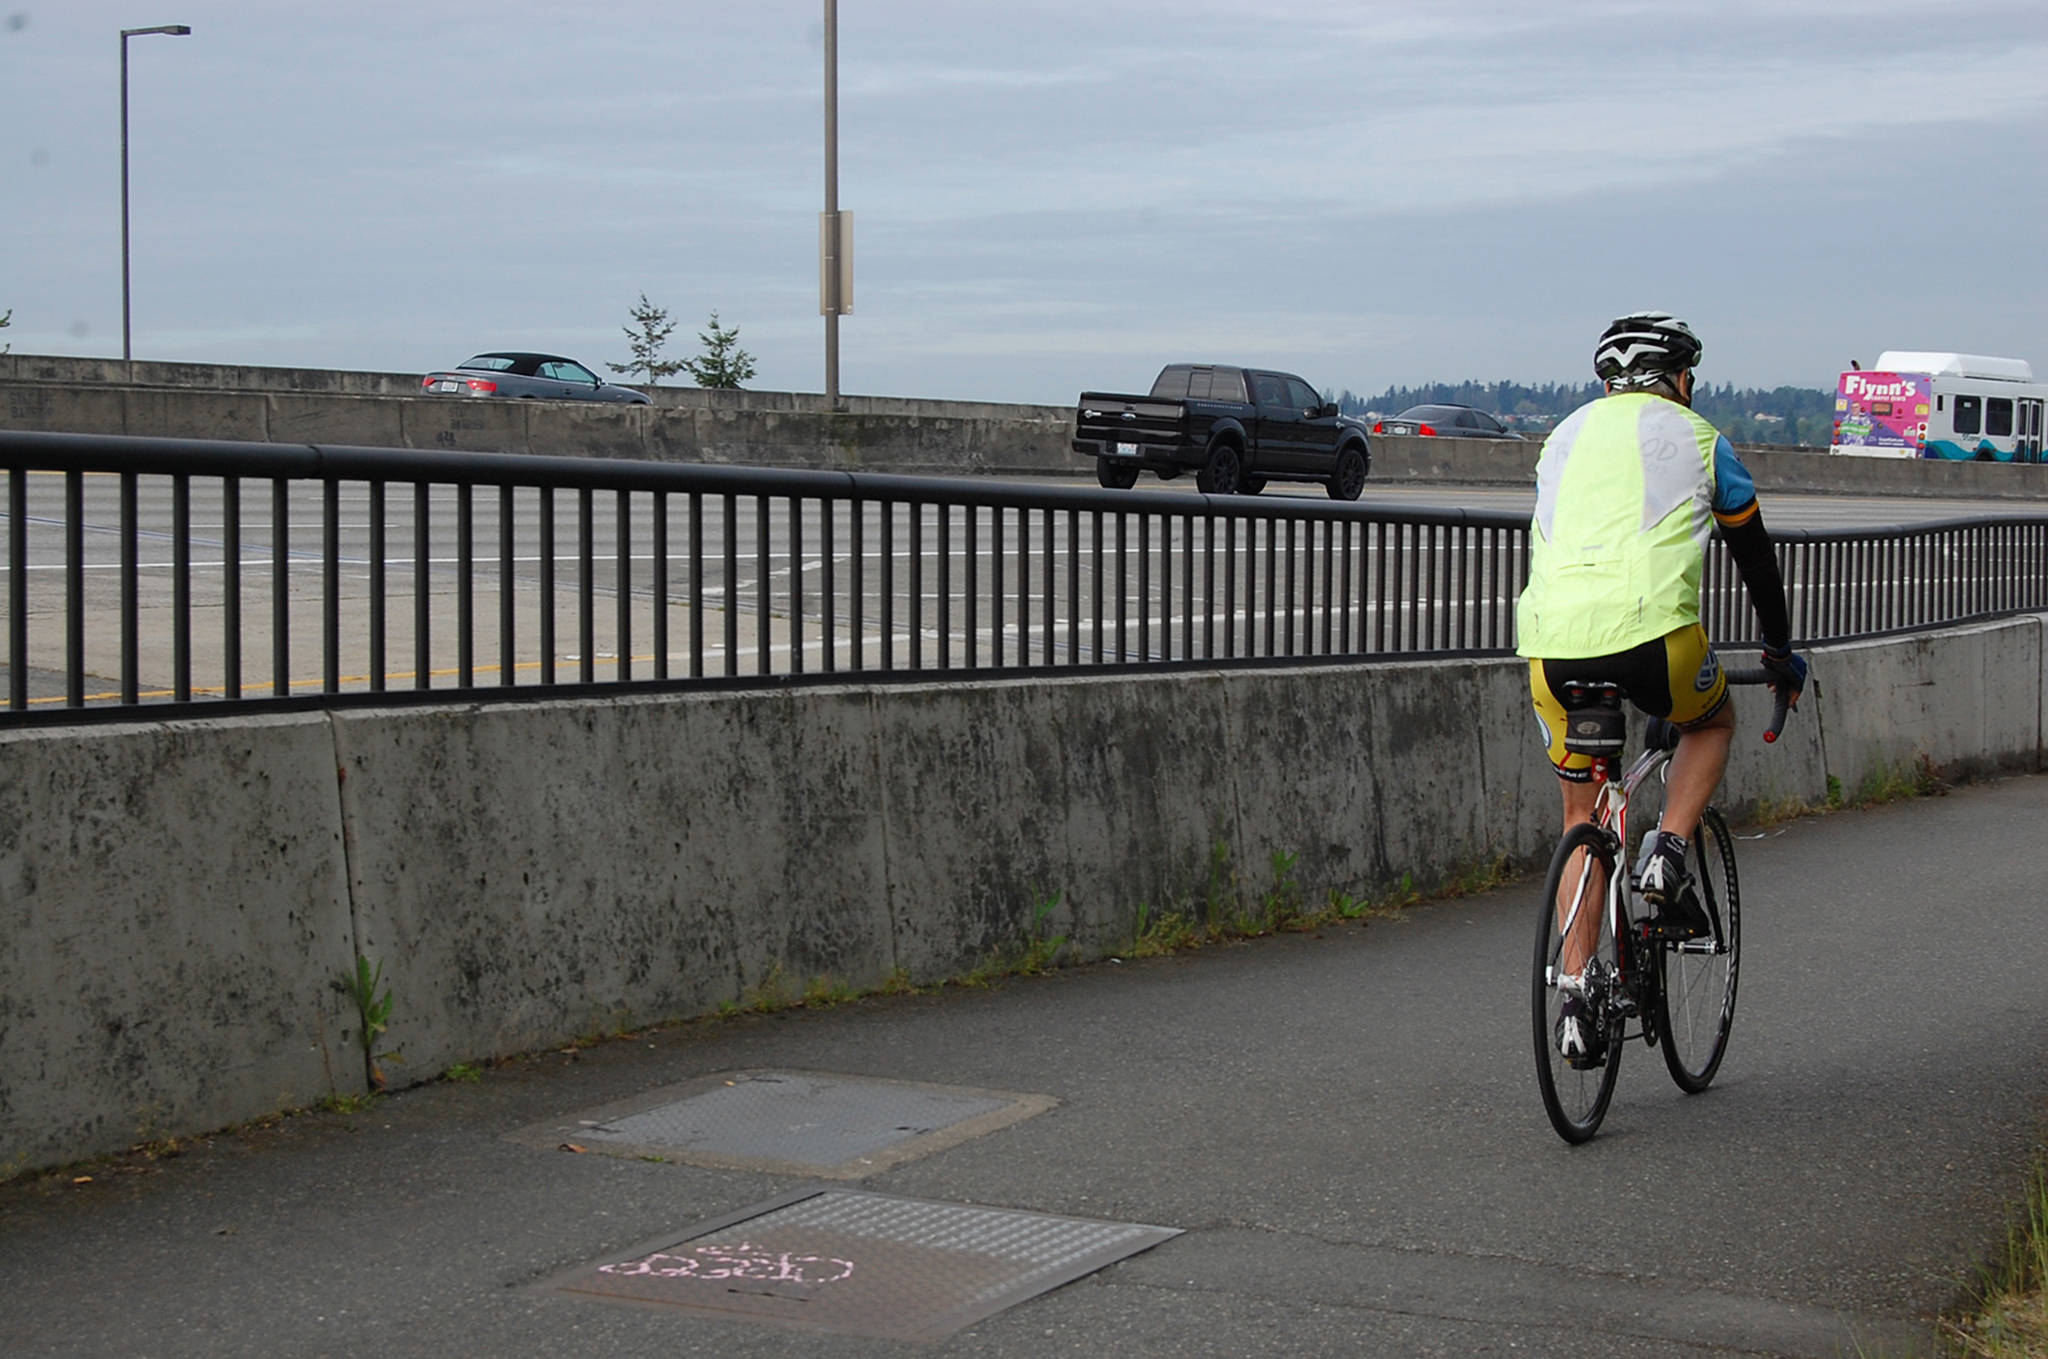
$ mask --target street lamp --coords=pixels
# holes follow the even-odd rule
[[[121,30],[120,68],[121,74],[121,177],[123,352],[124,361],[132,361],[130,307],[129,216],[128,89],[128,39],[134,36],[156,34],[183,36],[191,34],[191,28],[184,24]]]

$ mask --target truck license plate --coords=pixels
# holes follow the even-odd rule
[[[1139,447],[1136,443],[1116,442],[1113,449],[1117,455],[1134,457],[1139,455]]]

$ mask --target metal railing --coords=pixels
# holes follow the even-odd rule
[[[224,703],[267,707],[483,699],[932,675],[997,677],[1086,669],[1236,665],[1509,652],[1527,558],[1526,515],[1455,511],[1402,512],[1306,497],[1221,497],[815,471],[0,432],[0,468],[6,469],[7,695],[0,723],[217,710]],[[1808,644],[2048,607],[2048,519],[1992,519],[1892,529],[1779,535],[1797,633]],[[1733,568],[1718,547],[1708,560],[1707,621],[1718,641],[1752,641],[1754,624]]]

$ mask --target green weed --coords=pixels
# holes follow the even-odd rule
[[[821,974],[810,979],[805,985],[800,1003],[805,1007],[828,1008],[857,999],[859,994],[850,984],[829,974]]]
[[[1155,913],[1149,903],[1140,903],[1136,909],[1133,931],[1127,947],[1123,950],[1124,956],[1135,958],[1157,957],[1174,953],[1193,946],[1205,932],[1199,923],[1183,912],[1169,910]]]
[[[1489,860],[1477,861],[1454,873],[1442,890],[1441,895],[1453,898],[1484,893],[1501,886],[1512,880],[1514,876],[1512,861],[1503,853]]]
[[[329,1112],[347,1115],[351,1115],[362,1112],[373,1106],[377,1098],[375,1091],[366,1093],[332,1093],[319,1102],[319,1107]]]
[[[1743,820],[1748,825],[1759,828],[1768,828],[1783,824],[1816,811],[1815,806],[1795,797],[1776,798],[1767,796],[1758,799],[1747,808]],[[1831,776],[1830,784],[1838,787],[1838,781]]]
[[[1851,797],[1835,806],[1872,807],[1919,797],[1943,795],[1950,786],[1940,775],[1929,758],[1923,754],[1910,764],[1880,766],[1865,776]],[[1839,781],[1830,777],[1830,797],[1838,795]]]
[[[444,1074],[449,1081],[475,1084],[482,1080],[482,1071],[477,1065],[459,1062],[450,1066]]]
[[[793,1001],[781,962],[777,962],[771,966],[765,977],[745,994],[737,1004],[741,1012],[768,1013],[789,1007]]]
[[[381,959],[374,966],[365,956],[357,955],[354,977],[345,979],[345,987],[357,1006],[360,1022],[359,1037],[364,1056],[366,1075],[372,1087],[382,1089],[387,1083],[378,1065],[377,1041],[386,1032],[393,1005],[393,995],[387,987],[379,997],[382,973]]]
[[[1354,896],[1337,888],[1331,888],[1328,893],[1325,911],[1334,920],[1350,922],[1365,919],[1372,912],[1372,905],[1368,898]]]
[[[2048,1153],[2037,1157],[2026,1184],[2021,1205],[2011,1221],[2003,1251],[1982,1272],[1973,1293],[1971,1314],[1944,1322],[1943,1337],[1954,1354],[1972,1359],[2037,1359],[2048,1352]]]
[[[1060,952],[1069,939],[1066,934],[1051,935],[1046,924],[1048,916],[1060,905],[1063,893],[1055,892],[1041,902],[1034,910],[1022,954],[1016,962],[1015,971],[1022,975],[1040,975],[1054,965]]]
[[[1229,846],[1219,839],[1211,848],[1201,920],[1206,924],[1216,922],[1227,909],[1234,907],[1238,899],[1238,883],[1235,871],[1231,864]]]

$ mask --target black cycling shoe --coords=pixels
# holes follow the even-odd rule
[[[1558,1050],[1570,1067],[1581,1070],[1596,1069],[1604,1065],[1606,1054],[1605,1032],[1598,1020],[1596,1008],[1583,996],[1573,993],[1566,993],[1555,1029],[1555,1040]]]
[[[1704,937],[1712,932],[1712,925],[1700,903],[1686,865],[1687,842],[1682,838],[1660,830],[1646,834],[1638,863],[1638,888],[1645,902],[1657,910],[1650,926],[1665,938],[1682,940]]]

